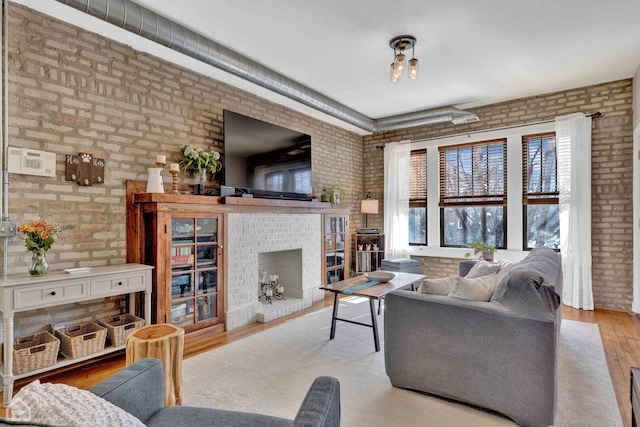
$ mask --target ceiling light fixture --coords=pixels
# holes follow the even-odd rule
[[[390,67],[390,79],[393,83],[397,83],[400,77],[407,68],[407,63],[406,58],[403,52],[408,49],[412,49],[412,57],[408,62],[408,73],[409,79],[416,79],[418,72],[418,59],[415,58],[415,45],[417,41],[415,37],[408,35],[394,37],[389,44],[394,52],[394,61]]]

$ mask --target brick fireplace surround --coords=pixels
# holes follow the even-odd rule
[[[226,326],[229,330],[258,321],[268,321],[311,306],[312,302],[322,299],[325,293],[318,289],[322,279],[321,259],[322,255],[321,224],[322,214],[268,213],[255,212],[253,213],[229,213],[227,217],[228,238],[227,245],[227,287],[228,303],[226,315]],[[271,304],[264,304],[258,300],[259,266],[259,254],[282,251],[288,251],[300,248],[302,253],[301,268],[302,284],[283,283],[288,304],[280,310],[272,308]],[[278,271],[268,271],[268,274],[282,274]]]

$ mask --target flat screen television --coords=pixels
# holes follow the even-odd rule
[[[229,111],[224,109],[223,116],[224,138],[224,185],[234,187],[257,197],[290,198],[298,199],[312,193],[311,182],[311,136]]]

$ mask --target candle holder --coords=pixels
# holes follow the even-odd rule
[[[171,175],[172,173],[172,193],[175,194],[179,194],[178,185],[178,174],[180,173],[179,171],[171,170],[170,171]]]
[[[284,287],[280,285],[277,276],[276,276],[275,280],[270,280],[267,282],[260,282],[260,291],[259,300],[267,302],[272,305],[272,299],[281,300],[286,300],[284,293]]]
[[[165,165],[166,167],[166,162],[157,162],[155,163],[158,168],[164,169]]]

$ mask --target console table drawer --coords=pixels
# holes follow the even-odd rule
[[[88,288],[86,279],[79,281],[66,281],[63,283],[52,284],[51,286],[33,286],[14,290],[14,309],[18,309],[43,305],[62,304],[68,302],[72,302],[86,298],[88,295]]]
[[[145,289],[146,285],[145,279],[147,276],[146,272],[139,272],[128,275],[114,276],[91,280],[91,296],[122,294],[124,292],[133,292]]]

